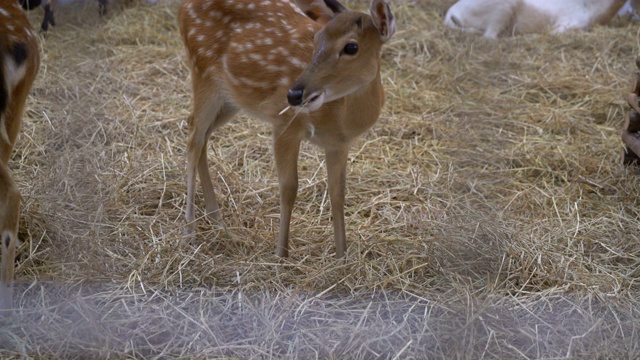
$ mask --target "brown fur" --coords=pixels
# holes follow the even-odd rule
[[[3,11],[0,15],[0,70],[6,91],[6,108],[0,116],[0,243],[2,255],[0,266],[0,309],[10,308],[12,304],[12,288],[14,273],[15,247],[17,243],[20,199],[20,194],[9,173],[8,163],[12,149],[15,144],[20,128],[26,100],[39,68],[39,57],[37,40],[21,7],[17,1],[10,4],[0,6]],[[17,52],[25,56],[17,67],[8,66]],[[24,73],[14,70],[26,67]]]

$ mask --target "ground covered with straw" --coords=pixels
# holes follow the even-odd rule
[[[443,29],[442,20],[450,1],[393,2],[398,31],[383,52],[383,76],[388,99],[378,124],[353,146],[349,162],[347,204],[348,260],[336,260],[323,158],[320,150],[306,144],[301,151],[299,195],[292,224],[291,257],[283,260],[274,256],[279,207],[269,125],[241,116],[213,136],[209,150],[211,172],[223,210],[224,226],[198,218],[196,242],[185,241],[186,157],[187,117],[191,108],[189,75],[176,22],[177,3],[167,0],[157,5],[114,5],[102,19],[93,0],[58,7],[58,26],[41,38],[42,67],[28,103],[23,130],[10,165],[23,197],[14,315],[0,321],[1,357],[66,358],[338,358],[342,359],[469,358],[530,358],[631,359],[640,357],[640,265],[639,178],[620,161],[624,100],[640,46],[639,24],[618,18],[607,27],[561,35],[531,35],[494,41]],[[348,5],[365,10],[369,1],[359,0]],[[30,13],[32,24],[38,26],[42,12]],[[203,202],[199,189],[197,204],[201,217]]]

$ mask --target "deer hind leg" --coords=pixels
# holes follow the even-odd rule
[[[207,95],[197,96],[206,92],[193,92],[197,95],[194,100],[194,111],[189,120],[190,126],[190,134],[187,146],[187,207],[186,211],[187,233],[192,234],[195,230],[195,209],[196,171],[199,176],[203,190],[206,213],[210,219],[219,221],[221,217],[218,203],[216,198],[208,168],[207,151],[208,140],[214,130],[222,126],[232,119],[238,110],[218,96],[211,96],[209,91]]]
[[[221,216],[218,203],[215,194],[213,187],[208,165],[207,150],[207,146],[208,140],[214,130],[229,122],[238,111],[230,105],[224,104],[222,108],[219,112],[215,120],[207,130],[204,145],[201,150],[200,157],[198,163],[198,174],[202,185],[205,204],[206,215],[210,220],[219,221],[221,220]]]
[[[18,190],[11,178],[8,169],[4,163],[0,160],[0,246],[1,250],[0,271],[0,309],[8,309],[12,307],[12,299],[14,272],[15,250],[18,239],[18,227],[19,215],[20,195]]]

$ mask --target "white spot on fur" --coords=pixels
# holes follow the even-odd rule
[[[265,67],[265,69],[273,72],[282,72],[287,70],[287,68],[283,66],[279,66],[271,64],[267,64],[263,67]]]
[[[308,130],[310,134],[310,138],[313,138],[315,135],[315,127],[311,124],[307,124]]]
[[[281,46],[280,46],[276,48],[271,50],[272,53],[280,53],[285,56],[289,56],[289,51],[283,47]]]
[[[295,57],[290,57],[289,60],[291,63],[293,65],[299,68],[305,68],[306,66],[306,64],[302,62],[302,61]]]
[[[5,67],[4,72],[6,76],[6,81],[9,89],[13,89],[24,77],[26,74],[27,67],[25,62],[20,67],[16,64],[11,56],[5,56]]]
[[[228,65],[228,59],[226,55],[225,55],[222,60],[224,73],[227,77],[228,80],[234,85],[238,86],[240,85],[240,81],[233,76],[229,70]]]
[[[256,81],[245,77],[242,77],[238,79],[244,84],[250,86],[254,88],[269,88],[269,83],[265,82]]]
[[[243,45],[233,42],[231,42],[230,45],[230,47],[234,48],[237,52],[244,52],[245,49]]]
[[[292,3],[292,8],[299,14],[306,17],[306,13],[305,15],[304,13],[297,5],[293,4]]]

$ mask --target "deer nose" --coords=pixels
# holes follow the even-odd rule
[[[302,87],[300,86],[295,86],[289,90],[287,94],[287,98],[288,102],[291,106],[298,106],[302,104],[304,91]]]

